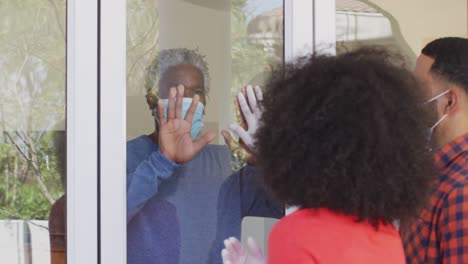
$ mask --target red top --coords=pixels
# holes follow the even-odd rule
[[[356,218],[335,213],[327,209],[302,209],[284,218],[275,225],[269,237],[268,256],[268,264],[283,264],[287,263],[302,264],[372,264],[405,264],[405,259],[401,239],[398,232],[393,225],[382,225],[377,229],[367,222],[355,222]]]

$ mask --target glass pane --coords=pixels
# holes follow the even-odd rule
[[[3,263],[21,264],[42,263],[66,263],[66,205],[64,193],[66,188],[65,160],[66,134],[65,130],[66,30],[66,0],[23,0],[21,1],[2,1],[0,5],[0,88],[0,168],[0,253]]]
[[[261,0],[127,0],[127,137],[127,231],[128,263],[221,263],[221,252],[223,240],[231,236],[239,237],[244,233],[254,236],[260,243],[265,242],[271,223],[264,219],[242,223],[243,218],[249,216],[280,218],[283,214],[283,208],[272,201],[256,180],[255,167],[247,164],[245,153],[236,151],[232,153],[225,143],[221,132],[237,121],[238,113],[235,106],[236,95],[248,84],[262,86],[273,66],[283,61],[283,0]],[[198,93],[201,103],[194,118],[191,129],[186,130],[190,142],[210,131],[215,135],[211,143],[184,160],[167,154],[165,146],[172,142],[166,137],[159,136],[163,122],[155,120],[157,99],[168,99],[169,88],[179,84],[185,85],[183,114],[190,105],[192,96]]]
[[[468,32],[467,23],[467,1],[461,0],[444,2],[438,1],[413,0],[402,3],[397,1],[385,0],[336,0],[336,24],[337,52],[341,53],[363,45],[384,45],[401,53],[405,56],[410,67],[414,65],[416,57],[427,43],[437,38],[447,36],[455,36],[466,37]]]

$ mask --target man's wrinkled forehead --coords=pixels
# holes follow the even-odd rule
[[[204,95],[204,78],[202,72],[198,68],[193,65],[189,64],[180,64],[171,67],[163,73],[159,82],[159,96],[163,99],[168,98],[170,88],[175,87],[179,85],[184,85],[186,91],[183,96],[191,97],[196,94]]]

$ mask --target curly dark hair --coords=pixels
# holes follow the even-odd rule
[[[305,208],[327,208],[336,212],[357,216],[359,221],[366,220],[374,224],[385,223],[415,215],[427,196],[431,181],[435,174],[433,157],[428,150],[424,133],[431,117],[422,104],[424,96],[423,90],[409,71],[404,68],[399,57],[381,48],[363,48],[337,56],[315,55],[276,69],[267,85],[263,103],[264,112],[257,136],[257,162],[265,185],[284,203]]]

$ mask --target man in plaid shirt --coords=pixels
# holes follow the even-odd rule
[[[415,74],[425,85],[429,99],[426,105],[432,107],[437,117],[434,123],[430,127],[428,135],[434,154],[439,173],[435,179],[434,190],[429,198],[427,206],[423,209],[418,218],[412,221],[402,221],[401,234],[408,263],[455,263],[459,264],[468,263],[468,39],[458,38],[442,38],[429,43],[423,50],[417,61]]]

